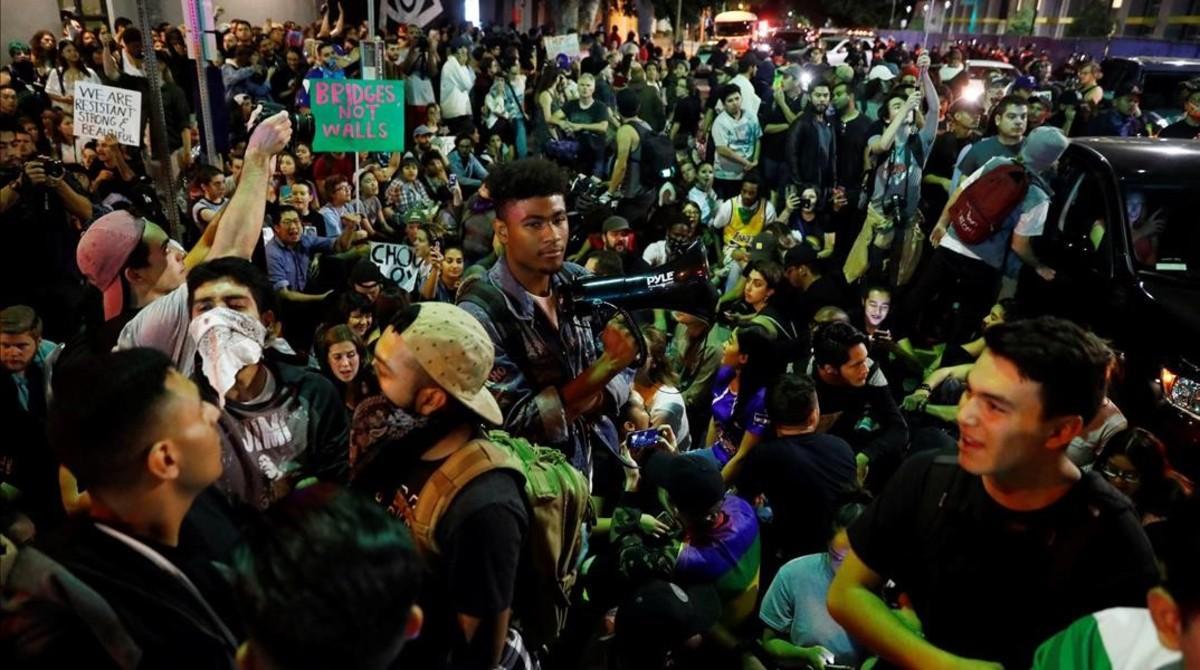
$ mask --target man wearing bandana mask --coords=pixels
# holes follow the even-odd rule
[[[494,363],[493,345],[482,325],[463,309],[446,303],[429,302],[411,306],[394,319],[376,344],[374,365],[382,395],[366,400],[356,409],[351,442],[352,486],[367,493],[394,514],[411,524],[431,476],[469,450],[496,449],[483,438],[483,424],[499,425],[504,419],[499,405],[485,385]],[[500,465],[472,478],[451,500],[436,522],[432,534],[439,550],[431,559],[432,575],[419,602],[427,618],[421,637],[408,645],[401,660],[405,667],[434,668],[498,668],[506,643],[516,632],[508,630],[519,562],[529,519],[520,477]]]
[[[272,288],[266,275],[246,259],[227,257],[196,266],[187,277],[192,319],[188,334],[196,342],[200,360],[197,381],[239,426],[222,455],[224,470],[219,486],[226,492],[262,510],[286,495],[303,480],[311,478],[337,483],[346,482],[348,469],[348,421],[339,393],[328,379],[307,368],[280,361],[279,356],[266,354],[268,349],[295,356],[285,342],[267,334],[275,322]]]
[[[831,662],[856,668],[868,655],[828,613],[825,603],[831,580],[851,547],[846,530],[866,509],[865,503],[850,502],[837,509],[832,520],[833,537],[822,550],[791,560],[781,568],[769,587],[761,605],[759,617],[764,627],[762,648],[767,655],[783,663],[787,661],[806,660],[808,667],[822,667]]]

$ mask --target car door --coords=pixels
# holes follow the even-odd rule
[[[1059,170],[1048,182],[1053,192],[1043,235],[1034,241],[1034,251],[1042,261],[1057,271],[1055,280],[1048,283],[1023,272],[1021,297],[1034,312],[1054,314],[1085,323],[1093,323],[1099,328],[1108,310],[1100,309],[1114,300],[1114,253],[1123,246],[1123,240],[1116,237],[1122,234],[1123,220],[1106,172],[1085,160],[1082,154],[1069,152],[1060,160]]]

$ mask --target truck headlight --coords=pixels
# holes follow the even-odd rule
[[[1164,396],[1170,404],[1200,420],[1200,379],[1193,378],[1173,371],[1167,368],[1163,368],[1159,380],[1164,392]]]

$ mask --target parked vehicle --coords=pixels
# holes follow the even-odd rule
[[[714,19],[713,41],[724,39],[730,52],[739,55],[750,49],[758,35],[758,16],[752,12],[740,11],[728,11],[717,14]]]
[[[1196,212],[1200,211],[1200,189],[1196,188],[1200,165],[1200,142],[1135,138],[1083,138],[1074,140],[1060,161],[1045,235],[1038,242],[1039,253],[1059,272],[1055,280],[1032,291],[1038,304],[1031,307],[1061,315],[1091,327],[1126,354],[1124,380],[1115,380],[1114,395],[1131,420],[1158,433],[1168,445],[1173,464],[1194,479],[1200,475],[1200,232]]]
[[[1152,121],[1162,129],[1179,119],[1182,114],[1182,83],[1200,77],[1200,59],[1149,57],[1107,58],[1101,65],[1103,76],[1101,83],[1106,91],[1105,97],[1111,101],[1113,91],[1123,84],[1131,81],[1143,90],[1141,107],[1144,113],[1153,115]]]

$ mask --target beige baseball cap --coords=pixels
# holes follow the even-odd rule
[[[462,309],[452,304],[436,302],[421,302],[417,318],[401,335],[407,348],[425,371],[438,385],[491,424],[503,424],[503,415],[497,402],[485,385],[494,363],[494,345],[479,321]]]

